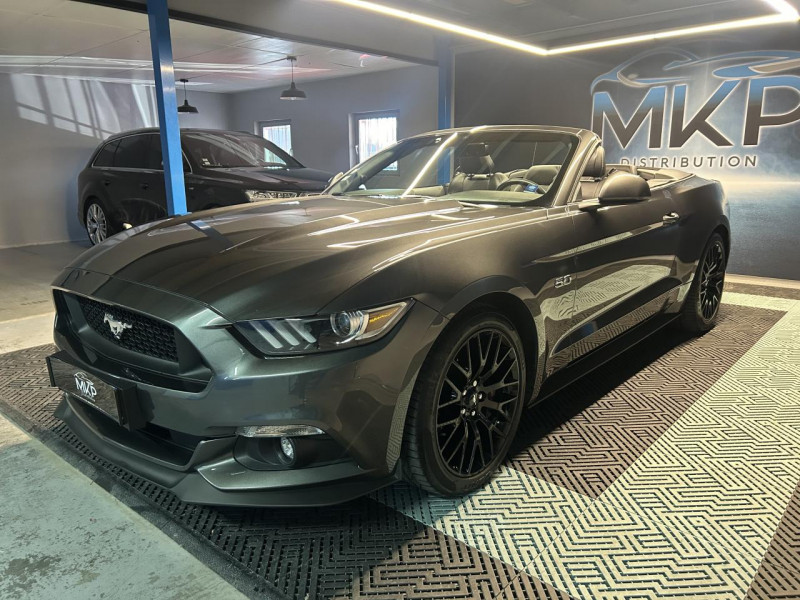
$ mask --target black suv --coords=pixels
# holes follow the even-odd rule
[[[181,135],[187,206],[191,212],[224,206],[277,198],[290,198],[304,194],[321,192],[333,174],[308,168],[273,143],[250,133],[214,130],[183,129]],[[97,244],[124,228],[138,225],[167,216],[166,196],[159,131],[156,127],[120,133],[109,138],[99,146],[78,178],[79,203],[78,216],[85,227],[92,243]]]

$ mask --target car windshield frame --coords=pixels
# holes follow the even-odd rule
[[[580,136],[572,132],[554,129],[497,129],[476,128],[467,130],[441,131],[407,138],[387,147],[368,159],[356,165],[331,183],[323,193],[336,196],[395,198],[402,200],[407,198],[420,197],[433,200],[446,199],[467,203],[486,204],[552,206],[565,177],[581,145]],[[505,135],[508,139],[499,144],[500,151],[511,141],[519,141],[519,137],[527,138],[527,142],[564,142],[564,159],[557,164],[558,171],[545,193],[532,194],[530,190],[520,191],[474,190],[451,192],[449,187],[456,174],[455,155],[468,144],[483,143],[488,139],[495,141]],[[358,187],[383,172],[385,177],[397,170],[387,168],[420,149],[437,144],[441,145],[413,179],[415,185],[425,175],[437,170],[437,165],[433,163],[443,149],[450,148],[449,181],[443,185],[445,193],[440,195],[427,195],[419,192],[416,185],[401,186],[393,190],[401,193],[385,193],[392,190],[377,188],[372,190]],[[552,164],[543,162],[540,166]],[[522,175],[514,175],[514,180]],[[536,162],[528,167],[536,166]]]
[[[303,164],[284,150],[269,140],[253,134],[219,130],[221,131],[187,131],[182,134],[182,143],[185,153],[201,169],[218,169],[255,168],[266,169],[305,168]],[[219,141],[221,137],[227,142],[225,150],[234,153],[242,159],[242,164],[205,164],[203,155],[198,153],[197,148],[192,148],[191,143],[195,141],[206,143]],[[258,159],[242,145],[246,143],[259,145],[283,161],[284,164],[263,161]]]

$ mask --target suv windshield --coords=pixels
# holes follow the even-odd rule
[[[260,137],[251,134],[224,132],[199,132],[183,133],[182,142],[185,152],[202,168],[232,168],[251,167],[281,169],[303,167],[298,161],[276,145]]]
[[[544,205],[551,201],[563,177],[564,166],[568,164],[578,144],[578,137],[566,133],[530,130],[486,130],[476,128],[471,130],[414,137],[395,144],[353,168],[326,190],[329,194],[392,197],[402,198],[411,196],[446,197],[464,201],[519,204],[533,202]]]

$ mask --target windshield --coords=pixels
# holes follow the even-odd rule
[[[281,169],[293,167],[303,167],[300,163],[279,147],[266,139],[250,134],[219,131],[220,132],[194,132],[182,134],[182,142],[185,152],[202,168],[232,168],[251,167]]]
[[[444,197],[473,202],[546,205],[551,202],[563,176],[564,166],[568,164],[578,144],[577,136],[558,132],[514,130],[476,130],[421,136],[399,142],[358,165],[327,189],[329,194],[393,197],[403,198],[411,196]]]

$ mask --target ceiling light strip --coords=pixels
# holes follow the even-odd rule
[[[763,16],[646,33],[558,47],[548,49],[509,38],[401,9],[393,8],[365,0],[328,0],[335,2],[423,25],[448,32],[541,56],[564,54],[602,48],[626,45],[705,33],[772,25],[782,23],[797,22],[800,18],[798,11],[785,0],[764,0],[776,13]]]
[[[633,44],[694,35],[705,33],[770,25],[798,20],[796,15],[792,20],[782,13],[757,17],[716,23],[705,25],[648,33],[637,35],[596,41],[553,48],[548,51],[548,55],[564,54],[602,48]]]
[[[408,21],[449,32],[510,48],[542,56],[549,54],[545,48],[522,42],[513,39],[434,18],[407,11],[386,6],[363,0],[333,0],[333,1],[365,10]]]

